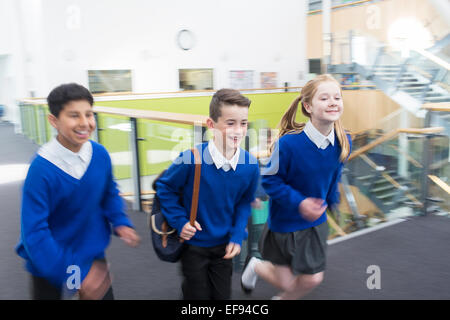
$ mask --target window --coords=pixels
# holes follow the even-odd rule
[[[131,70],[88,70],[89,89],[93,93],[120,92],[132,92],[132,79]]]
[[[214,88],[213,83],[213,69],[179,69],[179,82],[180,90],[211,90]]]

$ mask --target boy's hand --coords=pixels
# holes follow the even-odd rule
[[[195,234],[197,230],[202,231],[202,229],[200,225],[196,220],[194,223],[194,226],[191,226],[189,222],[186,223],[180,233],[180,238],[182,238],[184,240],[190,240]]]
[[[122,240],[128,245],[132,247],[136,247],[138,246],[140,242],[140,238],[135,231],[135,230],[129,227],[125,226],[120,226],[115,228],[115,231]]]
[[[86,277],[81,284],[81,287],[79,291],[79,296],[81,300],[99,300],[103,298],[111,285],[111,279],[108,268],[107,264],[103,261],[95,260],[92,265]]]
[[[227,245],[226,249],[226,253],[223,259],[231,259],[235,256],[239,254],[241,250],[241,246],[240,245],[236,243],[231,242]]]
[[[310,197],[305,199],[300,203],[299,208],[299,212],[302,217],[306,220],[312,222],[320,218],[321,215],[323,214],[327,207],[327,205],[324,205],[325,200],[321,199],[315,198]]]

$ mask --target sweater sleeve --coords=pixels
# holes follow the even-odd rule
[[[161,209],[162,213],[170,226],[176,229],[178,233],[180,233],[185,224],[189,221],[189,214],[180,202],[180,199],[183,189],[187,183],[190,171],[191,171],[194,164],[192,151],[188,150],[181,154],[171,165],[160,179],[159,178],[156,184],[157,190],[157,195],[160,201]],[[185,159],[191,159],[191,161],[182,161]]]
[[[107,180],[103,198],[102,202],[102,206],[104,214],[110,223],[112,224],[113,228],[120,226],[127,226],[131,228],[135,228],[125,212],[124,202],[119,193],[116,182],[115,182],[113,177],[111,160],[108,154],[105,149],[107,160]]]
[[[233,226],[231,231],[231,235],[230,242],[236,243],[241,245],[245,235],[245,228],[247,225],[249,217],[251,213],[251,202],[253,202],[255,198],[255,194],[258,184],[260,175],[259,172],[259,165],[254,165],[255,169],[253,172],[249,186],[236,206]]]
[[[333,207],[339,204],[340,200],[339,183],[341,179],[342,173],[343,168],[345,163],[341,163],[338,167],[336,171],[333,176],[333,179],[329,192],[328,192],[326,201],[329,207]],[[348,156],[346,160],[347,161],[349,156],[350,156],[352,148],[352,145],[351,136],[347,134],[347,136],[350,146],[350,151]]]
[[[41,276],[57,287],[62,287],[70,276],[67,272],[68,266],[78,266],[80,269],[81,283],[91,268],[92,260],[83,260],[61,244],[55,241],[49,228],[49,204],[51,200],[51,194],[57,192],[57,190],[52,190],[52,185],[44,175],[42,168],[32,164],[30,168],[24,184],[23,191],[21,215],[21,240],[24,248],[32,264],[37,270]]]
[[[269,164],[262,172],[262,183],[265,190],[272,200],[277,202],[281,206],[290,211],[298,211],[299,204],[307,197],[286,183],[289,175],[289,163],[292,159],[291,155],[289,151],[290,146],[285,143],[283,139],[280,139],[275,145]]]
[[[343,165],[339,165],[334,174],[333,177],[332,183],[328,192],[326,200],[327,204],[330,209],[338,204],[340,201],[339,182],[341,178],[342,170]]]

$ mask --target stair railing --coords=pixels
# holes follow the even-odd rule
[[[422,192],[420,196],[416,196],[410,192],[408,187],[394,178],[385,167],[381,165],[374,160],[368,155],[371,150],[385,144],[391,140],[395,139],[399,134],[422,135],[426,138],[422,145],[423,148],[427,148],[428,137],[433,137],[445,130],[443,127],[427,127],[423,128],[401,128],[393,130],[377,138],[368,144],[353,151],[349,158],[350,165],[356,158],[361,159],[372,172],[368,177],[372,176],[371,180],[366,180],[365,184],[369,186],[368,188],[361,186],[362,190],[366,189],[371,195],[371,190],[377,181],[381,178],[385,180],[395,188],[395,194],[388,202],[394,204],[401,203],[401,199],[406,199],[403,203],[415,210],[421,210],[425,213],[427,209],[428,185],[422,184]],[[398,154],[402,154],[414,167],[420,170],[425,177],[430,172],[425,168],[430,164],[423,160],[422,164],[405,152],[395,146],[389,145],[390,149]],[[380,208],[384,206],[380,199],[376,199],[375,194],[373,194],[372,201]],[[359,213],[351,208],[355,221],[361,221]],[[368,170],[360,166],[363,164],[357,164],[350,167],[355,168],[357,174],[357,168]],[[410,181],[414,183],[418,187],[420,176]],[[342,181],[343,185],[349,182],[346,176]],[[347,201],[350,203],[348,195],[346,192]],[[345,175],[351,174],[351,172],[345,172]],[[426,152],[425,149],[422,154]]]

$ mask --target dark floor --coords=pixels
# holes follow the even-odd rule
[[[305,299],[450,299],[450,218],[434,216],[413,218],[401,223],[329,246],[328,253],[328,264],[323,283]],[[129,214],[142,238],[142,245],[136,249],[129,248],[118,239],[114,238],[107,252],[114,278],[114,291],[117,299],[180,299],[180,276],[177,264],[164,263],[158,260],[153,251],[144,213],[130,211]],[[21,259],[15,254],[14,249],[20,233],[20,191],[23,181],[0,184],[0,216],[2,220],[0,224],[0,299],[30,299],[28,275],[23,268]],[[28,162],[38,146],[19,135],[15,135],[11,125],[0,123],[0,165]],[[239,273],[235,272],[233,279],[233,299],[269,299],[278,292],[269,285],[260,280],[251,296],[244,296],[240,289]],[[372,274],[367,273],[367,268],[373,265],[379,266],[381,277],[381,289],[368,290],[367,280]]]

